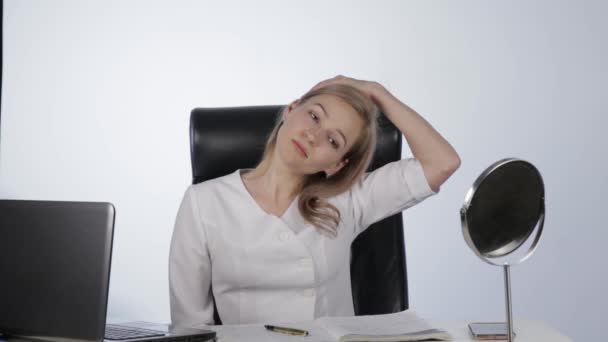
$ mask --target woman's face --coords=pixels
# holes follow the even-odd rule
[[[323,170],[331,176],[347,163],[343,158],[358,138],[363,128],[363,122],[355,110],[347,103],[336,96],[328,95],[317,95],[301,103],[292,103],[284,113],[284,122],[278,133],[277,142],[277,151],[279,156],[288,167],[298,173],[305,174],[313,174]]]

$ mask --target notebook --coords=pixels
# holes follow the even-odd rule
[[[114,206],[110,203],[6,200],[0,200],[0,273],[2,277],[0,284],[0,336],[21,337],[55,341],[71,341],[75,340],[100,341],[106,337],[106,341],[125,341],[200,342],[214,340],[215,331],[192,329],[181,329],[164,325],[154,325],[143,323],[106,325],[106,318],[115,214]]]
[[[446,341],[453,339],[448,332],[440,329],[434,328],[421,318],[412,309],[400,312],[391,314],[348,317],[325,317],[319,319],[320,325],[326,329],[331,337],[341,342],[374,341],[382,342],[403,341],[441,340]]]
[[[274,325],[306,330],[309,334],[308,336],[294,336],[268,331],[260,324],[212,326],[207,328],[216,331],[221,341],[226,342],[244,341],[255,342],[284,342],[326,341],[341,342],[368,341],[383,342],[406,341],[441,340],[445,341],[454,339],[449,333],[443,330],[434,328],[412,310],[407,310],[392,314],[346,317],[325,317],[305,322],[287,323],[273,322]]]

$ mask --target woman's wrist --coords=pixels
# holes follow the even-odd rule
[[[390,101],[394,101],[395,99],[393,95],[382,85],[380,83],[374,82],[372,89],[370,92],[370,96],[373,101],[381,112],[382,112],[386,115],[390,115],[387,112],[387,108]]]
[[[381,100],[382,97],[388,92],[384,87],[384,86],[377,82],[373,81],[372,80],[369,84],[368,88],[368,92],[373,101],[377,101]]]

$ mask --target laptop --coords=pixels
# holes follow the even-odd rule
[[[115,207],[111,203],[8,200],[0,200],[0,336],[58,341],[70,341],[74,340],[120,342],[145,341],[168,342],[192,342],[215,341],[216,333],[211,331],[140,322],[128,324],[106,324],[106,319],[115,214]]]

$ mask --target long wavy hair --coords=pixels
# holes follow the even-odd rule
[[[363,121],[363,128],[358,138],[350,149],[345,154],[341,160],[348,159],[348,163],[328,179],[323,171],[307,176],[299,190],[298,208],[304,219],[332,237],[337,236],[337,230],[340,220],[340,211],[327,200],[332,197],[344,192],[350,188],[363,177],[372,160],[376,145],[378,124],[377,126],[378,109],[372,100],[355,87],[341,84],[333,84],[318,89],[312,90],[302,96],[297,106],[301,105],[311,98],[318,95],[331,95],[339,98],[351,106]],[[275,125],[268,137],[263,155],[257,167],[263,172],[267,170],[273,157],[279,131],[282,125],[283,113],[287,107],[283,107]]]

